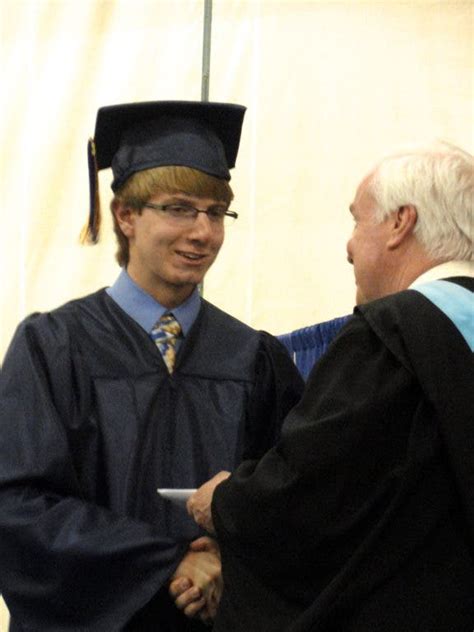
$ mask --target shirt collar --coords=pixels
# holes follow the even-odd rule
[[[417,278],[410,286],[411,287],[424,283],[445,278],[461,276],[468,277],[474,277],[474,261],[450,261],[438,265],[430,269]]]
[[[109,296],[136,322],[149,334],[156,323],[164,313],[171,311],[181,326],[183,336],[187,335],[193,324],[199,312],[201,302],[197,287],[185,302],[171,310],[163,306],[131,279],[126,270],[122,269],[115,283],[106,290]]]

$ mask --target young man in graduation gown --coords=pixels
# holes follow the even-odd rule
[[[215,623],[216,632],[260,630],[267,632],[471,632],[474,628],[474,299],[473,245],[474,157],[453,146],[443,143],[384,159],[361,183],[350,208],[355,226],[347,246],[348,260],[354,266],[358,308],[311,374],[303,398],[286,418],[280,442],[259,461],[245,461],[230,477],[222,472],[189,499],[187,507],[201,525],[216,534],[221,549],[225,590]]]
[[[184,509],[157,494],[157,488],[195,488],[223,469],[233,470],[243,458],[259,458],[278,438],[281,421],[302,393],[302,381],[284,347],[271,335],[253,330],[199,297],[197,287],[216,257],[224,239],[224,221],[238,217],[229,207],[233,194],[228,183],[239,145],[244,107],[230,104],[187,102],[152,102],[100,108],[94,139],[89,145],[92,208],[88,231],[93,242],[98,232],[97,170],[111,166],[114,174],[112,210],[119,245],[118,260],[123,269],[114,285],[45,314],[33,314],[20,325],[4,361],[0,389],[0,589],[11,612],[11,630],[113,632],[118,630],[165,632],[200,630],[212,615],[222,587],[218,547],[191,520]],[[179,610],[168,591],[180,593]]]

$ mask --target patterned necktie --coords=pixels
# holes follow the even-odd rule
[[[178,337],[180,336],[181,328],[178,322],[171,313],[168,313],[163,315],[153,328],[151,332],[151,336],[159,350],[170,374],[173,372],[176,354],[175,345]]]

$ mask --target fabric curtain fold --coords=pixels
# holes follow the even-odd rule
[[[306,380],[311,370],[315,363],[325,352],[333,339],[350,318],[350,314],[295,330],[289,333],[278,336],[279,340],[283,343],[293,357],[294,361],[302,376]]]

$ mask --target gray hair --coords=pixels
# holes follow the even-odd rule
[[[474,206],[474,156],[454,145],[444,141],[437,141],[430,145],[406,150],[383,158],[373,170],[368,186],[377,206],[375,213],[376,221],[381,222],[392,212],[405,205],[414,205],[417,211],[417,221],[414,232],[419,242],[425,249],[428,255],[437,260],[469,260],[473,258]]]

